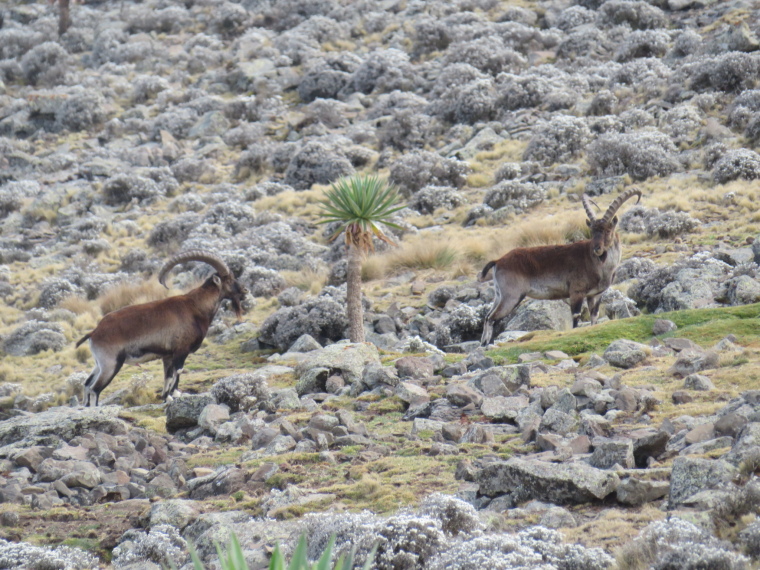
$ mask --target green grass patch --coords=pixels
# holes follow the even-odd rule
[[[611,321],[594,326],[580,328],[567,331],[538,331],[530,335],[528,340],[492,350],[488,353],[499,363],[515,363],[519,355],[525,352],[541,352],[551,350],[560,350],[573,357],[580,357],[593,352],[602,353],[613,340],[626,339],[641,342],[648,342],[652,337],[652,327],[656,319],[667,319],[672,321],[678,326],[677,330],[663,336],[669,336],[689,339],[703,346],[708,346],[720,340],[729,334],[735,334],[738,343],[747,346],[760,346],[760,304],[744,305],[745,306],[684,310]]]

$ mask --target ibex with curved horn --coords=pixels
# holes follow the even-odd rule
[[[568,244],[513,249],[498,260],[489,262],[483,269],[478,281],[485,281],[490,269],[494,268],[493,277],[495,296],[494,304],[485,319],[481,342],[484,347],[490,343],[493,333],[493,323],[509,315],[526,296],[536,299],[552,300],[569,298],[573,319],[573,328],[578,325],[584,299],[587,299],[592,324],[596,324],[601,294],[612,284],[621,256],[621,248],[619,236],[615,230],[619,219],[614,215],[625,201],[634,196],[642,197],[639,189],[632,188],[615,198],[601,219],[594,218],[590,199],[584,194],[581,199],[588,217],[587,223],[591,231],[591,239]]]
[[[77,347],[89,338],[91,350],[96,362],[94,370],[85,383],[85,406],[98,405],[99,394],[111,381],[125,363],[137,364],[159,358],[163,359],[165,379],[161,398],[165,399],[176,390],[185,360],[189,354],[198,350],[223,300],[229,299],[238,318],[242,316],[242,303],[247,291],[236,279],[220,256],[201,250],[191,250],[176,255],[169,259],[158,274],[158,281],[166,287],[165,279],[169,271],[177,264],[190,261],[200,261],[211,265],[216,272],[201,285],[187,293],[148,303],[129,306],[107,314],[93,330],[76,343]]]

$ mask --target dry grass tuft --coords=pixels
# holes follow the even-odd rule
[[[157,280],[152,279],[147,281],[143,281],[139,283],[123,283],[115,286],[107,291],[98,298],[98,303],[102,312],[104,315],[119,309],[130,305],[144,303],[164,299],[172,293],[159,284]]]
[[[289,287],[296,287],[306,292],[317,295],[322,290],[327,283],[328,275],[327,270],[322,268],[315,270],[307,268],[300,271],[282,271],[281,274],[285,280]]]
[[[517,247],[529,247],[568,243],[590,238],[589,229],[585,222],[585,215],[576,212],[560,223],[553,217],[547,218],[542,220],[526,222],[515,228]]]
[[[388,272],[392,273],[399,270],[416,269],[434,269],[443,270],[451,268],[457,262],[461,255],[457,247],[448,241],[435,237],[424,237],[402,243],[399,248],[393,250],[383,256],[386,262]]]
[[[381,279],[386,276],[387,268],[385,257],[381,255],[370,255],[363,261],[361,269],[361,277],[364,282]]]

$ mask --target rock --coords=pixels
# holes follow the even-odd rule
[[[0,457],[8,457],[20,450],[38,445],[55,447],[62,442],[71,441],[74,437],[95,432],[101,432],[112,435],[123,435],[130,431],[129,425],[118,417],[121,411],[120,406],[102,406],[77,409],[62,407],[51,408],[40,413],[19,415],[0,422]]]
[[[51,457],[52,451],[49,447],[34,446],[22,450],[12,456],[13,461],[20,467],[27,467],[34,472],[36,472],[41,462],[45,459]]]
[[[301,353],[310,352],[322,349],[322,347],[310,334],[303,334],[292,344],[288,350],[288,352],[294,352]]]
[[[557,504],[575,504],[604,499],[615,490],[619,482],[618,476],[610,471],[599,470],[582,463],[572,463],[556,464],[527,459],[513,458],[506,461],[499,461],[488,464],[475,476],[480,486],[480,493],[492,497],[519,490],[526,499],[536,499]]]
[[[684,378],[684,388],[689,390],[706,391],[713,390],[715,387],[707,376],[694,373],[689,375]]]
[[[559,330],[566,330],[572,328],[572,319],[568,305],[563,301],[550,301],[532,300],[518,306],[514,316],[507,323],[505,329],[509,331]]]
[[[514,420],[517,416],[519,412],[527,406],[529,402],[528,398],[524,396],[517,396],[511,397],[497,396],[490,398],[484,398],[481,407],[481,411],[487,418],[498,421]]]
[[[198,426],[215,433],[218,426],[229,420],[230,416],[229,409],[226,405],[221,405],[213,403],[205,406],[198,417]]]
[[[643,480],[633,477],[629,477],[622,480],[616,491],[616,499],[621,503],[633,506],[638,506],[663,498],[669,493],[670,487],[669,482]]]
[[[646,345],[625,339],[620,339],[611,343],[603,354],[603,358],[612,365],[617,367],[626,369],[631,368],[646,359],[649,349]]]
[[[399,378],[396,368],[385,366],[379,363],[370,363],[364,369],[361,382],[362,392],[364,388],[371,390],[381,385],[392,387],[398,386]]]
[[[419,357],[407,356],[399,359],[395,362],[396,369],[400,378],[424,379],[433,375],[434,371],[433,361],[426,357]]]
[[[312,367],[305,371],[299,378],[296,384],[295,389],[299,396],[303,396],[309,394],[326,392],[327,381],[331,374],[331,370],[326,367]]]
[[[593,441],[594,450],[588,460],[589,464],[594,467],[600,469],[609,469],[616,465],[619,465],[624,468],[631,468],[635,467],[635,462],[633,452],[633,443],[631,439],[619,440],[604,440],[598,439]]]
[[[561,351],[557,350],[553,350],[545,352],[544,357],[550,360],[565,360],[571,358],[567,354]]]
[[[740,431],[730,452],[724,456],[724,459],[737,466],[748,457],[754,457],[760,450],[760,422],[749,422]]]
[[[636,390],[626,387],[617,392],[614,402],[615,409],[627,412],[635,412],[638,407],[638,396]]]
[[[672,321],[664,319],[656,319],[653,326],[652,335],[659,336],[678,329],[677,325]]]
[[[221,468],[221,470],[207,477],[192,479],[187,485],[191,499],[200,500],[213,496],[222,495],[229,495],[241,489],[246,481],[246,471],[235,467]]]
[[[720,436],[729,436],[733,438],[737,437],[737,436],[748,422],[747,418],[737,413],[729,413],[719,418],[714,425],[715,433]]]
[[[696,427],[689,431],[685,436],[685,443],[688,445],[708,440],[713,438],[715,434],[713,423],[707,422]]]
[[[674,404],[681,405],[692,402],[694,400],[694,396],[690,392],[683,390],[677,390],[673,392],[671,397]]]
[[[269,402],[275,408],[273,409],[293,410],[301,408],[301,402],[295,389],[289,388],[288,388],[272,392]]]
[[[149,516],[149,527],[152,527],[163,524],[171,525],[181,531],[197,518],[201,511],[201,507],[199,503],[191,500],[181,499],[170,499],[152,504]]]
[[[554,408],[551,408],[545,412],[539,426],[539,431],[546,431],[562,435],[565,435],[576,432],[579,424],[575,412],[570,413],[566,413]]]
[[[673,366],[669,369],[669,373],[677,377],[685,377],[700,371],[717,367],[719,363],[719,358],[716,352],[689,349],[681,352]]]
[[[428,392],[423,388],[410,382],[401,382],[397,387],[395,393],[401,400],[411,405],[416,405],[420,403],[429,401],[430,398]]]
[[[539,522],[541,526],[552,529],[567,528],[574,528],[577,526],[577,522],[571,512],[562,507],[552,507],[544,513]]]
[[[570,389],[570,391],[573,395],[592,399],[600,393],[602,389],[602,385],[597,380],[586,377],[581,377],[576,379]]]
[[[266,375],[260,372],[235,374],[225,377],[217,381],[213,386],[210,392],[217,404],[226,405],[231,413],[246,411],[258,403],[268,400],[270,396]]]
[[[666,431],[649,428],[643,428],[626,434],[627,437],[633,440],[634,452],[634,457],[636,462],[636,466],[642,468],[647,466],[648,459],[651,457],[656,458],[664,452],[670,437]]]
[[[308,359],[298,364],[295,368],[295,377],[300,380],[310,370],[317,368],[323,368],[329,371],[325,378],[335,374],[342,376],[348,385],[361,380],[364,368],[370,363],[380,363],[378,351],[374,345],[360,343],[356,344],[340,342],[321,349],[310,352]]]
[[[483,401],[483,395],[477,391],[463,384],[449,384],[446,390],[446,397],[453,406],[463,407],[472,404],[479,407]]]
[[[673,462],[670,483],[669,504],[671,508],[683,503],[694,495],[704,490],[727,489],[731,487],[731,482],[736,474],[736,468],[726,461],[685,457],[676,457]]]
[[[692,341],[688,339],[682,338],[669,338],[664,341],[666,347],[670,348],[676,352],[680,352],[686,350],[693,350],[697,351],[701,350],[701,347]]]
[[[201,413],[207,405],[214,403],[213,397],[208,393],[194,395],[186,394],[174,399],[166,405],[166,429],[171,433],[183,428],[187,428],[196,426]]]

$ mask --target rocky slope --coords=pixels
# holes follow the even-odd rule
[[[0,8],[0,341],[4,355],[0,368],[0,568],[88,568],[98,565],[141,569],[188,563],[187,542],[210,564],[232,530],[240,538],[252,568],[263,567],[275,542],[291,546],[301,532],[310,536],[310,555],[316,556],[334,532],[339,551],[356,544],[361,560],[378,541],[377,568],[647,568],[747,568],[760,554],[757,469],[760,450],[756,377],[760,293],[757,202],[760,197],[760,2],[748,0],[606,0],[403,2],[159,0],[113,3],[88,0],[72,8],[72,27],[58,39],[56,7],[11,0]],[[187,394],[161,405],[158,365],[122,372],[103,394],[99,410],[78,407],[92,356],[72,345],[112,309],[165,295],[150,276],[171,252],[198,247],[219,252],[252,294],[242,324],[223,310],[200,351],[189,358],[180,388]],[[578,198],[584,190],[603,207],[632,183],[644,191],[642,203],[619,212],[625,257],[601,310],[608,322],[568,332],[570,311],[564,302],[526,302],[500,329],[495,349],[476,348],[494,291],[474,278],[484,263],[514,246],[581,239],[585,226]],[[397,251],[379,247],[364,265],[368,345],[345,344],[343,247],[316,223],[323,190],[333,179],[356,173],[378,173],[399,187],[408,206],[398,215]],[[174,270],[173,286],[186,290],[209,270],[202,266]]]

